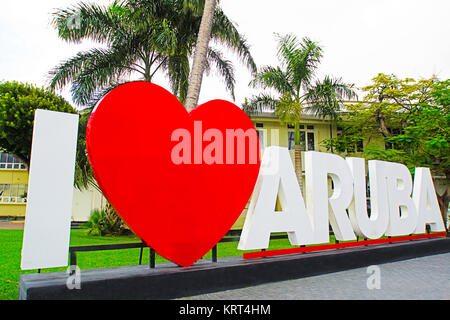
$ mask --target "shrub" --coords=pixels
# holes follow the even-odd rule
[[[91,211],[90,217],[88,221],[85,225],[88,229],[88,234],[91,235],[103,236],[106,235],[117,235],[130,234],[130,230],[117,213],[115,209],[108,203],[105,208],[101,209],[95,209]]]

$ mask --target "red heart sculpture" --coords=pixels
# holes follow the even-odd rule
[[[164,257],[182,266],[189,266],[206,254],[227,232],[242,212],[253,190],[259,170],[259,143],[256,137],[256,146],[246,138],[245,163],[241,163],[238,139],[234,139],[234,148],[226,148],[226,131],[241,129],[251,135],[257,135],[253,124],[244,112],[232,103],[221,100],[213,100],[199,106],[189,114],[178,99],[162,87],[146,82],[131,82],[115,88],[102,99],[91,114],[87,128],[87,147],[89,159],[96,179],[104,195],[130,227],[145,243]],[[192,140],[176,139],[172,135],[176,130],[190,134]],[[180,151],[181,142],[188,144],[192,141],[190,156],[188,147]],[[214,164],[206,164],[201,152],[209,156],[209,163],[215,159]],[[202,144],[202,134],[209,130],[210,135]],[[256,161],[249,155],[256,151]],[[223,140],[218,139],[217,133],[223,134]],[[223,155],[219,148],[221,141],[223,145]]]

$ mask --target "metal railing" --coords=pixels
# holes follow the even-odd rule
[[[71,246],[69,249],[70,259],[69,261],[70,265],[77,265],[77,259],[76,252],[88,252],[95,251],[114,250],[127,249],[140,248],[139,265],[143,264],[142,263],[143,249],[148,246],[143,242],[139,243],[116,244],[100,245],[76,246]],[[242,230],[231,230],[219,242],[235,242],[239,241]],[[153,248],[149,247],[150,251],[149,258],[149,268],[155,268],[156,262],[156,253]],[[217,262],[217,244],[211,249],[212,255],[212,262]],[[273,239],[283,239],[287,238],[287,235],[275,235],[270,237]]]
[[[69,252],[70,256],[69,265],[73,266],[77,264],[77,259],[76,252],[84,252],[101,251],[112,250],[131,249],[140,248],[139,265],[143,264],[142,263],[143,249],[148,247],[143,241],[139,243],[111,244],[105,245],[73,246],[69,248]],[[231,230],[217,243],[236,242],[240,241],[240,236],[243,230]],[[149,247],[149,266],[151,268],[155,268],[156,264],[156,253],[153,248]],[[214,264],[218,261],[218,243],[211,249],[211,259]],[[271,235],[269,240],[283,239],[288,239],[288,234],[283,234],[281,235]],[[426,233],[430,235],[431,231],[429,225],[426,225]],[[368,238],[362,238],[357,235],[356,241],[365,240]],[[334,234],[330,226],[329,234],[332,235]],[[335,238],[334,242],[338,245],[339,241]],[[300,247],[305,247],[305,245],[301,245]],[[261,249],[261,251],[265,251],[265,249]],[[40,269],[38,269],[38,273],[40,273]],[[447,231],[447,238],[449,235]],[[72,274],[75,271],[71,271]]]
[[[102,245],[75,246],[69,247],[70,261],[70,265],[77,265],[77,259],[76,252],[86,252],[97,251],[112,250],[129,249],[140,248],[139,265],[143,264],[142,263],[143,249],[148,246],[143,242],[139,243],[114,244]],[[242,230],[231,230],[217,243],[237,242],[239,241]],[[156,253],[153,248],[149,247],[150,250],[149,255],[149,268],[155,268],[156,262]],[[211,249],[211,259],[214,263],[218,261],[217,244]],[[285,234],[281,235],[271,235],[270,240],[282,239],[286,239],[289,237]],[[332,231],[330,231],[330,235],[333,235]],[[265,248],[260,250],[265,251]],[[336,243],[339,242],[335,239]]]

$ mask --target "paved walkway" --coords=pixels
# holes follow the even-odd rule
[[[443,299],[450,299],[450,253],[446,253],[396,262],[381,264],[373,268],[361,268],[299,279],[265,284],[256,286],[207,294],[184,298],[185,299],[225,299],[234,300],[247,299],[256,300],[261,299],[278,300],[307,299],[311,300],[320,299],[326,300],[337,299],[343,299],[347,300],[358,299],[363,300],[368,299],[372,300],[379,299],[393,299],[397,300],[404,299],[428,299],[432,300]],[[379,283],[379,289],[376,288]]]
[[[24,227],[24,223],[22,222],[16,222],[0,221],[0,229],[23,229]]]

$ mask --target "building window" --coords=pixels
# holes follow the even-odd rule
[[[289,150],[293,150],[295,145],[295,132],[293,131],[288,131],[288,148]]]
[[[14,155],[3,152],[1,152],[0,155],[0,169],[26,169],[26,165],[22,162],[16,157]]]
[[[314,132],[307,132],[307,143],[308,151],[312,151],[315,150]]]
[[[266,130],[258,130],[258,129],[256,130],[257,132],[260,148],[260,150],[263,150],[264,148],[264,142],[265,136],[264,131]]]
[[[306,126],[306,130],[304,125],[300,125],[300,147],[301,151],[314,151],[315,149],[315,139],[314,126],[310,125]],[[292,151],[295,147],[295,132],[293,131],[288,131],[288,149]]]
[[[28,186],[27,184],[0,184],[0,203],[26,203],[27,198]]]

